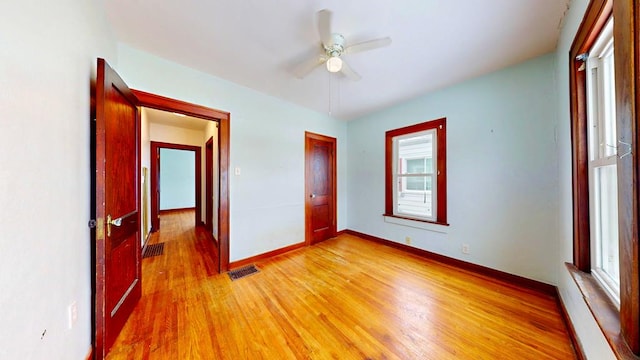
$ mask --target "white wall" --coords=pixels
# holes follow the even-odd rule
[[[564,263],[573,261],[572,173],[570,121],[569,74],[569,51],[588,4],[588,0],[573,0],[569,11],[565,17],[563,26],[557,49],[556,70],[558,101],[558,149],[559,199],[558,203],[559,229],[559,248],[560,260],[555,264],[556,270],[559,274],[558,288],[577,333],[589,359],[614,359],[615,357],[588,308],[578,288],[566,268]]]
[[[195,193],[196,189],[195,182],[196,177],[195,152],[193,151],[173,149],[160,149],[160,210],[165,210],[191,208],[195,208],[196,203],[195,198]]]
[[[87,224],[90,219],[90,87],[96,73],[96,57],[103,57],[116,66],[116,47],[104,17],[103,1],[66,0],[54,2],[23,0],[0,2],[0,165],[0,325],[0,359],[83,359],[88,353],[91,342],[91,266],[90,233]],[[67,307],[74,300],[78,306],[78,321],[73,329],[69,329]]]
[[[193,146],[202,147],[203,145],[204,132],[201,130],[197,130],[173,126],[159,124],[157,123],[150,123],[150,137],[151,141]]]
[[[306,130],[338,138],[338,230],[347,227],[346,204],[346,124],[319,113],[311,111],[238,85],[214,77],[193,69],[179,65],[120,43],[118,48],[119,64],[118,71],[125,81],[133,88],[226,111],[231,113],[231,140],[230,158],[232,171],[235,167],[241,168],[241,176],[230,175],[230,261],[238,260],[304,241],[304,134]]]
[[[556,284],[557,242],[557,169],[554,130],[556,112],[554,77],[555,55],[546,55],[512,67],[444,89],[349,123],[348,132],[349,193],[348,198],[349,228],[358,231],[404,244],[405,236],[411,236],[413,246],[440,254],[552,284]],[[443,117],[447,118],[448,217],[449,227],[438,227],[437,232],[388,223],[383,220],[384,204],[384,173],[385,131]],[[462,244],[470,244],[470,255],[464,255],[461,251]]]

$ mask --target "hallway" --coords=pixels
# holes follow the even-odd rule
[[[157,350],[161,350],[155,356],[162,354],[170,358],[173,353],[168,349],[175,349],[181,341],[177,337],[197,340],[198,336],[189,332],[194,327],[184,323],[185,319],[204,319],[206,314],[193,311],[205,311],[205,307],[193,306],[199,303],[191,289],[195,284],[206,283],[212,276],[217,275],[217,257],[214,245],[202,227],[194,228],[194,210],[180,210],[161,214],[161,230],[151,234],[148,245],[164,243],[164,254],[142,259],[142,297],[109,354],[108,359],[146,359]],[[182,308],[183,304],[189,304],[187,309]],[[218,281],[225,278],[217,276]]]

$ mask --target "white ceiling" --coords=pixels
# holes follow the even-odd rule
[[[118,40],[131,46],[275,97],[342,119],[352,119],[413,98],[437,89],[548,53],[555,48],[562,19],[570,0],[364,0],[339,1],[317,0],[106,0],[108,18]],[[355,82],[336,74],[331,75],[322,66],[303,79],[297,79],[292,72],[298,62],[321,47],[316,22],[316,12],[325,8],[333,11],[332,30],[344,35],[348,44],[390,35],[393,41],[390,46],[366,52],[345,55],[344,59],[363,79]]]

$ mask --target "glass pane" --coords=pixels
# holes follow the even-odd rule
[[[398,155],[399,173],[402,174],[424,174],[432,165],[434,133],[430,132],[428,133],[422,133],[418,135],[399,139],[398,142]]]
[[[432,174],[433,172],[433,159],[431,158],[426,158],[425,161],[425,168],[426,166],[425,172],[429,174]]]
[[[432,191],[434,186],[433,179],[433,169],[437,167],[436,161],[433,157],[435,153],[436,130],[430,130],[394,138],[394,155],[398,173],[394,175],[398,185],[394,197],[394,214],[404,216],[416,218],[433,219],[436,212]]]
[[[396,194],[397,204],[397,214],[399,215],[416,216],[429,218],[433,216],[432,205],[432,191],[419,191],[403,192],[401,191]],[[425,178],[418,178],[424,183]]]
[[[597,199],[596,206],[597,211],[596,215],[597,241],[599,251],[598,258],[599,266],[606,275],[609,276],[611,281],[619,288],[619,261],[618,238],[618,225],[617,176],[616,165],[609,165],[595,169]]]
[[[406,173],[409,174],[424,174],[425,172],[425,158],[421,158],[417,159],[409,159],[406,161],[407,167],[407,169]]]
[[[615,93],[614,60],[612,51],[611,54],[602,59],[604,77],[603,78],[603,85],[604,89],[603,93],[604,97],[604,117],[602,126],[603,130],[602,138],[604,154],[605,157],[611,156],[616,154],[617,145],[616,142],[616,123],[615,100]]]
[[[416,190],[421,191],[425,190],[425,178],[423,177],[407,177],[406,180],[406,190]]]

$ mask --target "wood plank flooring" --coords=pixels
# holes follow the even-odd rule
[[[345,235],[256,264],[261,272],[232,282],[226,274],[215,274],[216,263],[209,254],[215,250],[206,235],[193,229],[193,212],[180,212],[163,216],[162,231],[154,234],[150,242],[166,242],[164,255],[143,259],[143,296],[112,349],[108,359],[458,359],[576,359],[566,329],[554,298],[453,268],[388,247],[351,236]]]

